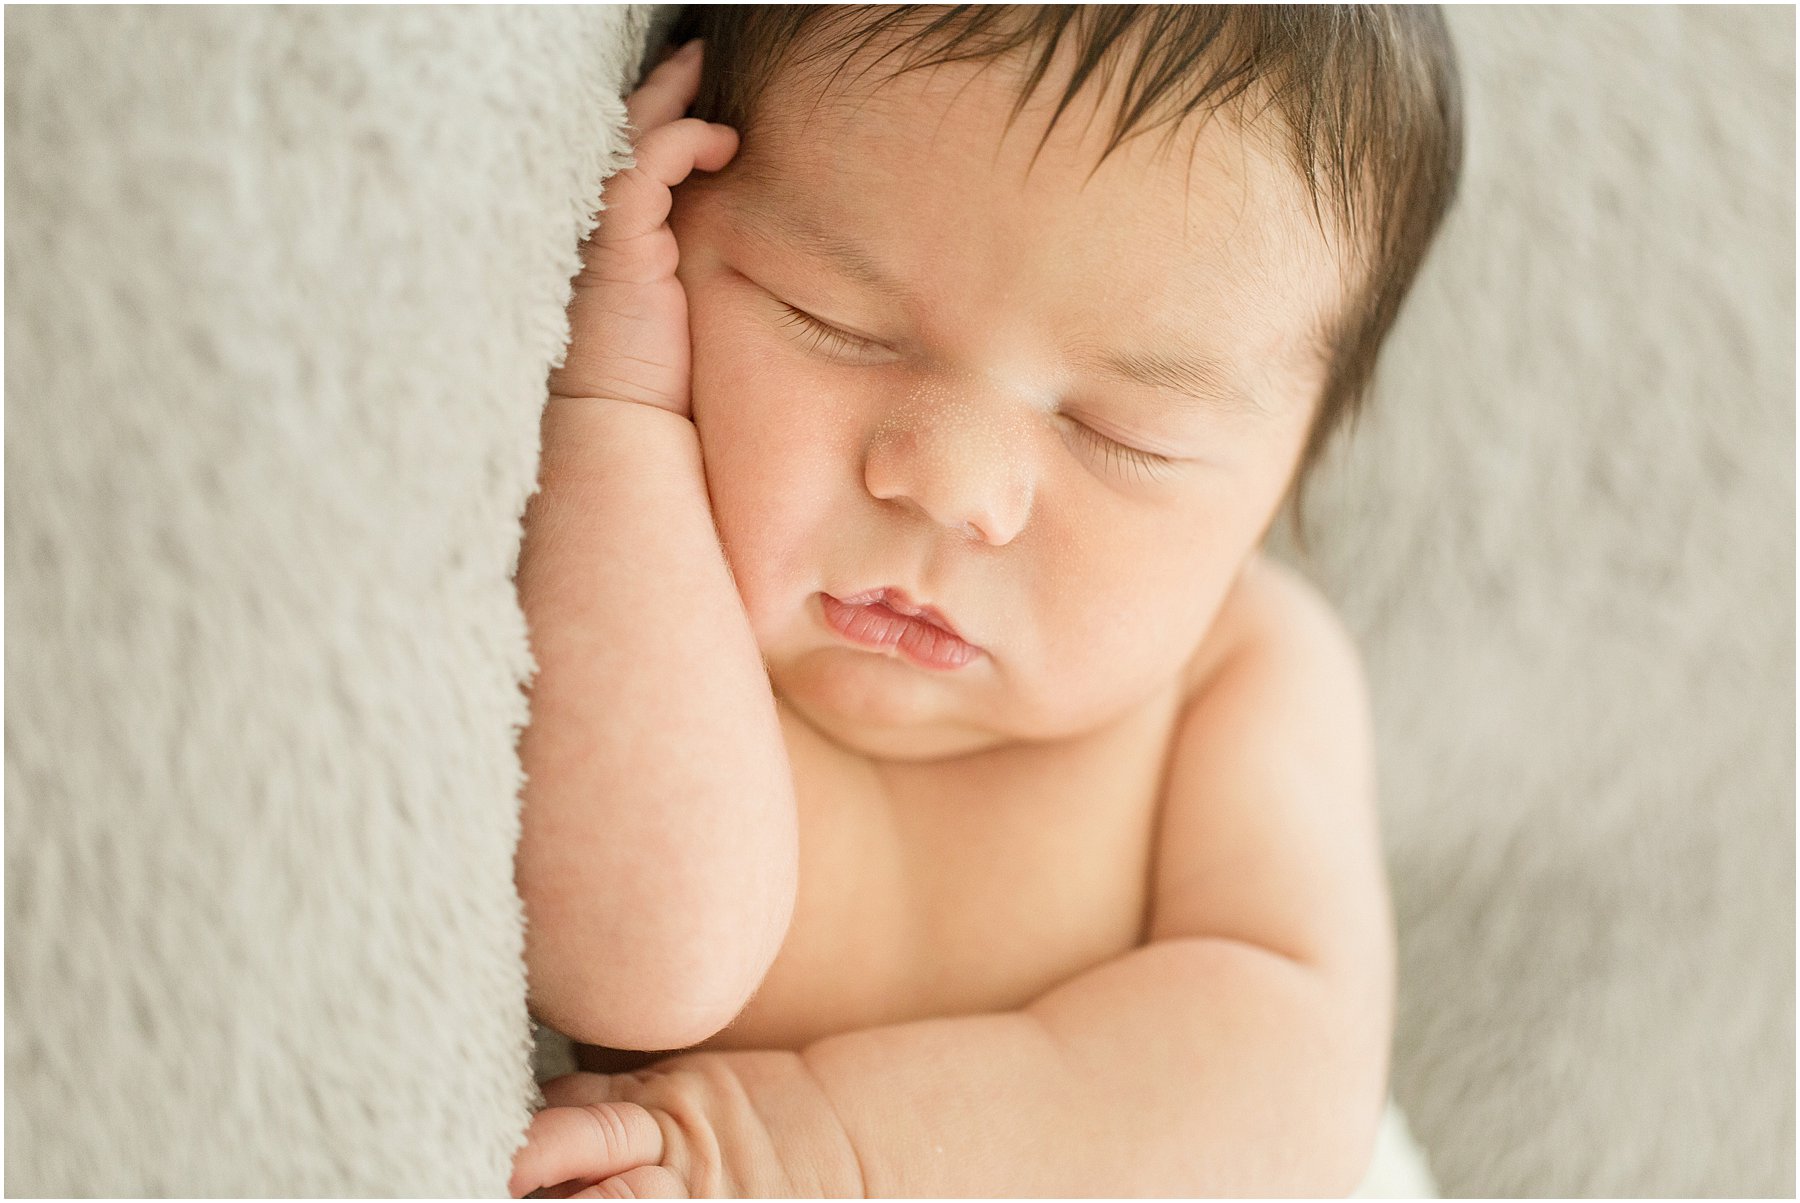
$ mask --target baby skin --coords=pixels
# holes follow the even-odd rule
[[[1199,125],[1177,152],[1130,139],[1096,168],[1112,112],[1100,91],[1049,123],[1041,94],[1006,128],[1018,85],[1010,60],[958,63],[870,82],[847,70],[822,94],[777,80],[743,161],[736,130],[690,118],[703,52],[694,43],[658,66],[629,101],[637,165],[612,177],[571,308],[572,342],[543,418],[542,488],[529,507],[518,583],[539,665],[521,756],[529,776],[518,865],[533,1013],[585,1045],[585,1071],[548,1083],[510,1186],[554,1197],[1346,1195],[1365,1171],[1385,1094],[1395,952],[1377,832],[1368,703],[1352,643],[1318,594],[1259,550],[1295,472],[1323,372],[1320,335],[1345,279],[1292,168],[1226,113]]]

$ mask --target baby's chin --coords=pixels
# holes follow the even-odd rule
[[[849,751],[875,760],[922,761],[968,754],[1015,742],[1019,735],[986,721],[991,717],[990,691],[958,678],[983,670],[981,660],[946,675],[914,667],[891,655],[848,648],[811,649],[789,661],[770,659],[768,667],[775,694],[820,734]],[[970,721],[971,708],[983,712],[983,722]]]

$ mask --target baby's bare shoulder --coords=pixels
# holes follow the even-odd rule
[[[1193,684],[1175,731],[1159,826],[1152,935],[1227,935],[1316,963],[1342,964],[1358,990],[1379,994],[1389,952],[1373,776],[1373,734],[1363,673],[1353,640],[1327,601],[1296,572],[1261,557],[1251,564],[1218,617],[1219,641]]]
[[[1188,663],[1184,684],[1185,700],[1191,704],[1219,679],[1223,667],[1250,657],[1276,657],[1293,663],[1310,663],[1316,671],[1337,670],[1360,682],[1363,673],[1355,642],[1328,599],[1299,572],[1259,552],[1252,557],[1224,602],[1209,634]]]

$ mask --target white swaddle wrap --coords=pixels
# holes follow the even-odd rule
[[[1390,1099],[1384,1112],[1370,1164],[1362,1182],[1352,1197],[1391,1199],[1420,1198],[1438,1198],[1439,1193],[1424,1153],[1417,1144],[1397,1103]]]

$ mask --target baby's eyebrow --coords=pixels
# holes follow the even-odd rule
[[[1074,354],[1075,362],[1096,373],[1151,387],[1162,387],[1175,393],[1175,407],[1186,410],[1241,413],[1266,416],[1268,411],[1251,391],[1239,384],[1226,366],[1213,357],[1197,354],[1145,352],[1125,352],[1101,349],[1086,349]]]
[[[752,219],[739,224],[741,229],[767,241],[776,236],[815,258],[829,259],[838,265],[847,276],[896,300],[910,299],[908,291],[857,243],[827,228],[804,209],[776,203],[762,193],[753,193],[740,200],[736,206],[740,215]]]

